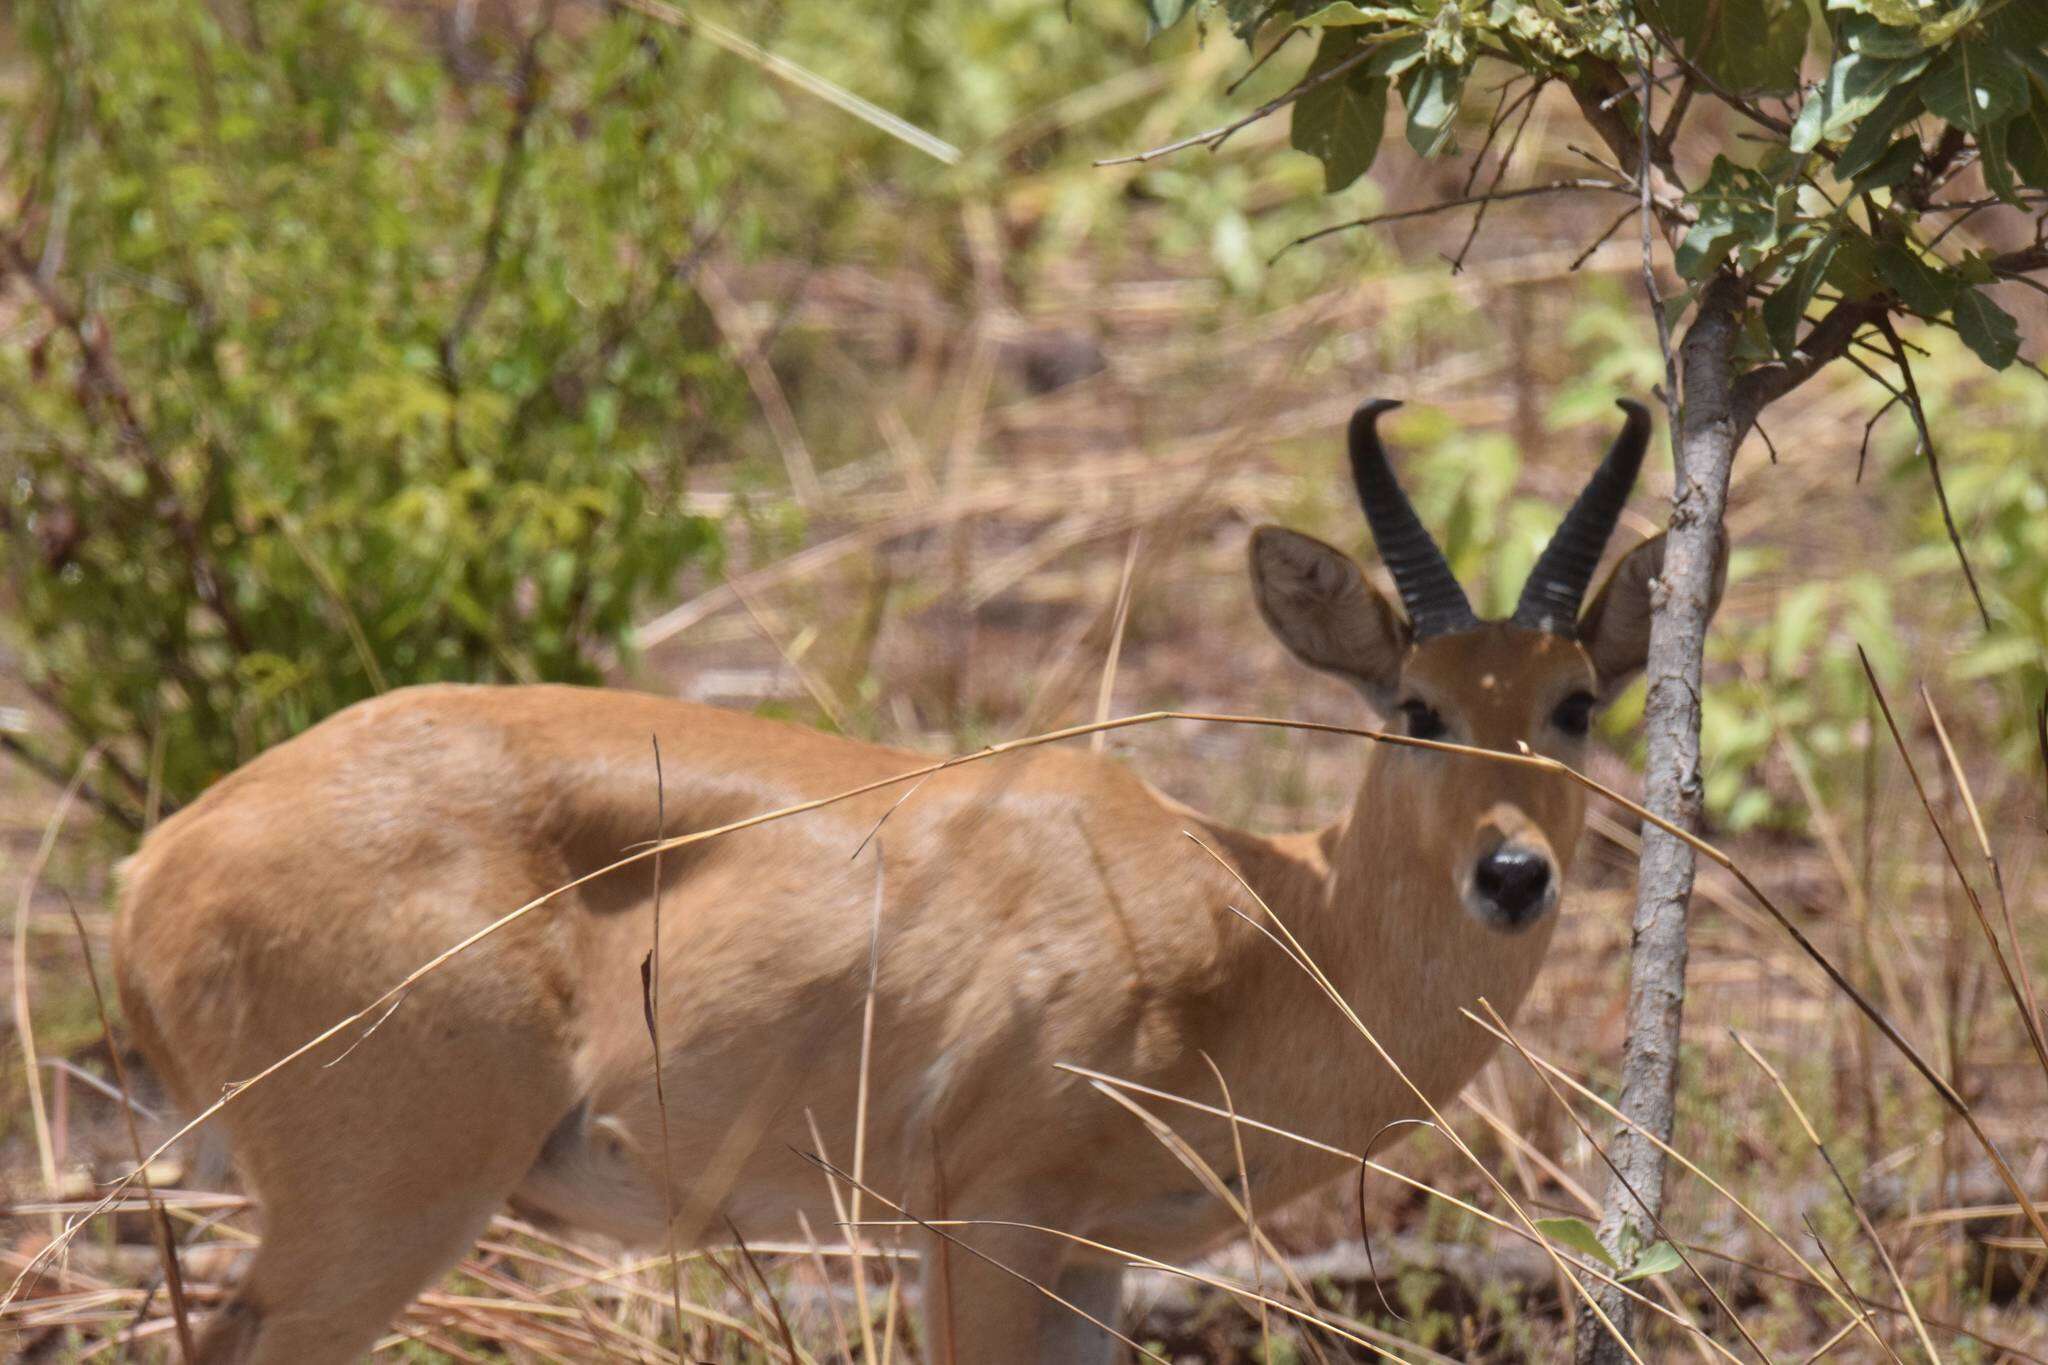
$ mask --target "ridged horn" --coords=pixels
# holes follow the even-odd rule
[[[1635,482],[1648,443],[1652,418],[1641,403],[1622,398],[1616,402],[1626,415],[1624,426],[1532,569],[1512,618],[1515,624],[1569,638],[1573,637],[1583,597]]]
[[[1365,402],[1354,412],[1349,425],[1349,451],[1356,488],[1376,546],[1393,579],[1418,640],[1475,627],[1479,623],[1437,544],[1422,523],[1395,478],[1376,429],[1378,416],[1401,405],[1397,400],[1377,399]]]

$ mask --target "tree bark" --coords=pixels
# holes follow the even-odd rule
[[[1723,274],[1708,285],[1680,349],[1682,401],[1674,446],[1675,480],[1663,572],[1655,594],[1647,666],[1645,807],[1683,829],[1696,826],[1700,810],[1700,695],[1704,639],[1720,557],[1725,551],[1723,517],[1734,454],[1754,414],[1738,398],[1733,356],[1743,298],[1739,282]],[[1672,1134],[1687,953],[1687,911],[1696,865],[1691,846],[1648,823],[1643,825],[1620,1106],[1626,1117],[1667,1142]],[[1657,1147],[1630,1128],[1617,1131],[1608,1152],[1619,1174],[1609,1182],[1600,1240],[1619,1258],[1656,1239],[1653,1220],[1661,1214],[1665,1159]],[[1577,1325],[1578,1365],[1621,1365],[1627,1355],[1589,1309],[1581,1308]],[[1631,1332],[1633,1301],[1606,1286],[1593,1286],[1601,1308],[1624,1334]]]

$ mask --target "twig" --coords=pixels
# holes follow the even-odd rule
[[[1965,579],[1986,631],[1993,630],[1993,623],[1954,519],[1942,476],[1936,449],[1910,363],[1889,317],[1881,314],[1875,323],[1892,347],[1894,360],[1902,380],[1907,407],[1914,420],[1922,451],[1925,455],[1946,531],[1957,556]]]
[[[1637,206],[1633,204],[1626,208],[1569,264],[1568,271],[1576,273],[1609,240],[1626,224],[1630,217],[1638,212]]]
[[[61,791],[69,782],[62,768],[18,739],[15,735],[0,731],[0,750],[14,755],[27,768]],[[131,833],[140,833],[144,822],[132,811],[87,785],[79,789],[78,796],[106,817],[112,820]]]
[[[1381,42],[1367,42],[1355,53],[1315,76],[1303,81],[1247,114],[1226,124],[1138,153],[1096,160],[1092,164],[1097,168],[1148,162],[1197,145],[1206,145],[1213,151],[1236,132],[1295,102],[1320,86],[1347,75],[1374,55]]]
[[[1576,191],[1595,191],[1624,194],[1633,193],[1628,187],[1608,180],[1580,178],[1453,198],[1422,207],[1382,213],[1321,228],[1292,240],[1275,253],[1273,260],[1298,247],[1337,233],[1360,228],[1432,215],[1488,201],[1504,201],[1539,195]]]
[[[1462,273],[1465,260],[1477,237],[1488,209],[1499,193],[1500,182],[1510,168],[1524,133],[1533,114],[1544,83],[1538,80],[1520,99],[1523,105],[1522,116],[1497,165],[1486,194],[1479,202],[1468,232],[1456,254],[1449,262],[1453,275]],[[1483,145],[1473,164],[1473,173],[1465,185],[1468,193],[1475,179],[1485,151]],[[1489,128],[1488,145],[1492,141],[1493,130]]]

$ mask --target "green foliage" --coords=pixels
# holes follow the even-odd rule
[[[717,544],[713,528],[676,511],[687,454],[740,398],[686,277],[701,235],[730,200],[735,168],[715,133],[746,106],[676,31],[620,16],[540,39],[527,83],[511,50],[494,53],[497,79],[464,84],[416,24],[388,6],[350,1],[263,6],[232,24],[190,0],[140,0],[24,10],[39,77],[16,124],[9,198],[32,207],[23,256],[50,268],[33,345],[0,351],[4,552],[32,679],[85,740],[118,739],[132,804],[152,780],[175,803],[268,744],[382,686],[433,679],[595,679],[597,652],[621,643],[636,604]]]
[[[1866,746],[1874,736],[1869,725],[1869,687],[1857,656],[1859,646],[1869,654],[1882,682],[1894,688],[1905,672],[1892,585],[1880,573],[1858,572],[1836,581],[1802,582],[1779,593],[1769,614],[1753,619],[1725,618],[1716,633],[1713,655],[1734,669],[1706,687],[1702,699],[1702,730],[1714,736],[1713,752],[1703,777],[1706,804],[1720,826],[1736,832],[1756,827],[1798,827],[1810,813],[1797,769],[1824,800],[1846,799],[1857,788]],[[1762,554],[1738,551],[1730,574],[1752,579],[1778,567]],[[1782,764],[1779,781],[1770,775]]]
[[[1869,302],[1951,324],[1984,364],[2002,370],[2018,356],[2018,326],[1983,287],[2035,264],[1968,253],[1952,260],[1935,249],[1941,221],[1925,222],[1932,190],[1952,168],[1974,157],[1997,200],[2018,209],[2048,181],[2048,7],[2025,0],[1833,0],[1823,9],[1807,0],[1595,0],[1579,5],[1511,3],[1507,0],[1404,0],[1375,4],[1286,0],[1270,5],[1222,4],[1232,28],[1249,43],[1296,28],[1319,38],[1293,110],[1292,146],[1321,160],[1328,190],[1349,186],[1372,165],[1382,142],[1392,90],[1400,91],[1407,142],[1420,156],[1454,155],[1460,100],[1482,62],[1540,82],[1565,83],[1589,116],[1641,126],[1635,99],[1616,103],[1651,57],[1674,57],[1696,73],[1694,93],[1738,106],[1745,121],[1742,150],[1714,157],[1710,173],[1663,210],[1679,235],[1676,266],[1696,286],[1724,269],[1743,273],[1753,299],[1743,360],[1750,364],[1796,355],[1809,311],[1819,300]],[[1657,131],[1652,152],[1672,182],[1685,129],[1671,122]],[[1798,110],[1789,125],[1749,101],[1762,94],[1792,98]],[[1818,80],[1802,85],[1802,65],[1817,36],[1828,56]]]

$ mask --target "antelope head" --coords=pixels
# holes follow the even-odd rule
[[[1646,541],[1626,555],[1582,612],[1586,591],[1638,473],[1651,428],[1643,406],[1624,400],[1625,426],[1536,563],[1509,619],[1481,620],[1394,476],[1375,424],[1396,402],[1376,399],[1361,406],[1350,420],[1349,450],[1353,479],[1374,541],[1399,593],[1400,610],[1373,588],[1354,559],[1320,540],[1275,526],[1260,526],[1251,540],[1251,569],[1259,610],[1270,628],[1299,660],[1354,685],[1380,715],[1415,737],[1510,752],[1526,748],[1579,767],[1593,713],[1643,667],[1647,650],[1651,585],[1663,566],[1663,536]],[[1445,869],[1451,882],[1439,888],[1482,925],[1503,932],[1525,931],[1552,911],[1585,815],[1583,791],[1558,774],[1408,746],[1375,752],[1355,820],[1377,822],[1413,864]]]

